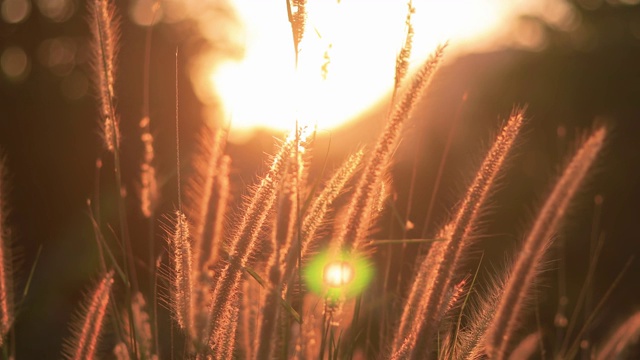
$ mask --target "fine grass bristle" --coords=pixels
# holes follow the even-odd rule
[[[458,339],[454,346],[455,350],[454,353],[456,359],[482,359],[485,357],[484,336],[492,320],[501,297],[504,286],[504,280],[500,278],[492,279],[489,289],[475,300],[477,303],[471,306],[472,311],[469,316],[468,324],[465,329],[458,335]]]
[[[487,331],[486,340],[487,353],[493,358],[500,359],[505,357],[515,331],[531,286],[539,270],[541,261],[546,250],[550,245],[554,235],[557,231],[571,201],[597,157],[603,145],[607,132],[605,128],[600,128],[585,142],[564,171],[547,199],[534,223],[533,227],[526,239],[513,267],[509,272],[508,278],[494,317]]]
[[[67,359],[80,360],[90,360],[96,357],[97,344],[100,338],[107,312],[107,307],[110,300],[114,271],[112,270],[103,275],[100,282],[93,292],[87,298],[81,309],[76,316],[77,320],[72,325],[72,338],[65,344],[64,351],[64,355]]]

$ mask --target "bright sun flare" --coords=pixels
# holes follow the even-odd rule
[[[265,128],[278,131],[291,130],[297,119],[304,124],[317,125],[319,129],[333,129],[356,117],[386,94],[394,84],[395,55],[399,50],[404,37],[407,6],[405,1],[372,1],[368,0],[330,1],[308,1],[307,9],[308,17],[305,35],[300,46],[297,70],[285,0],[235,0],[234,5],[244,27],[245,55],[239,62],[221,63],[209,72],[209,85],[222,101],[227,118],[231,119],[232,136],[258,128]],[[426,1],[413,1],[416,12],[413,18],[415,31],[412,63],[417,65],[440,43],[449,40],[462,43],[489,31],[499,23],[501,6],[494,0]]]
[[[353,280],[354,276],[354,270],[352,265],[347,262],[334,262],[325,266],[323,274],[323,279],[326,285],[332,287],[340,287],[344,286],[348,284]]]

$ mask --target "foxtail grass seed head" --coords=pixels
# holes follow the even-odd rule
[[[76,360],[90,360],[96,358],[97,344],[102,332],[110,297],[113,281],[114,271],[112,270],[105,274],[98,285],[86,300],[80,311],[78,312],[77,319],[72,325],[72,336],[65,346],[64,351],[65,358]]]
[[[157,207],[159,194],[156,176],[156,169],[154,163],[155,153],[153,143],[154,139],[149,130],[150,117],[144,117],[139,124],[142,131],[141,138],[144,148],[143,159],[140,165],[140,197],[142,214],[147,218],[151,217]]]
[[[221,270],[212,295],[212,301],[208,318],[208,348],[216,354],[213,358],[224,358],[224,354],[230,353],[229,347],[233,347],[235,334],[228,331],[229,326],[237,322],[237,310],[239,294],[243,271],[249,260],[254,257],[258,249],[258,237],[277,197],[278,185],[286,173],[287,164],[296,145],[295,136],[288,138],[282,145],[273,160],[270,168],[249,200],[230,240],[228,260]]]
[[[145,359],[151,359],[156,355],[152,355],[152,334],[149,315],[147,311],[147,305],[142,293],[138,291],[133,297],[131,303],[132,316],[134,323],[134,327],[130,327],[128,314],[123,314],[124,329],[126,334],[125,343],[122,343],[129,349],[133,349],[134,345],[131,340],[135,338],[135,354]],[[129,332],[130,328],[134,330],[134,335]]]
[[[175,214],[176,218],[174,231],[168,236],[169,245],[171,250],[172,271],[171,286],[171,303],[174,316],[176,321],[182,330],[193,336],[194,312],[192,301],[192,297],[194,289],[194,284],[192,264],[192,254],[189,230],[189,225],[185,215],[178,210]]]
[[[430,342],[442,319],[444,313],[443,308],[447,306],[444,298],[451,285],[452,280],[466,249],[469,247],[472,233],[475,227],[480,210],[485,203],[498,174],[503,168],[509,152],[513,146],[524,122],[524,115],[522,110],[517,110],[512,113],[507,123],[489,151],[453,218],[440,232],[437,237],[445,240],[433,243],[428,254],[421,262],[412,284],[408,299],[404,306],[402,317],[392,347],[392,354],[397,352],[400,346],[413,350],[417,348],[415,343],[407,344],[405,339],[410,332],[416,335],[410,339],[421,342],[422,352],[432,346]]]
[[[579,150],[564,171],[540,211],[511,271],[495,315],[488,330],[486,340],[487,351],[493,358],[500,359],[504,358],[521,315],[525,300],[530,291],[531,284],[538,273],[543,256],[558,229],[572,199],[579,189],[588,171],[596,160],[605,140],[607,131],[604,127],[595,131]]]
[[[297,53],[299,49],[305,30],[307,19],[306,4],[307,0],[287,0],[287,4],[289,11],[289,20],[291,25],[293,36],[294,47]]]
[[[119,21],[115,13],[115,5],[109,0],[89,0],[90,25],[92,36],[92,62],[96,74],[95,85],[97,89],[104,141],[108,150],[112,152],[116,151],[119,147],[120,136],[115,108],[115,97],[114,93],[116,58],[119,35]]]
[[[193,247],[194,265],[199,271],[204,271],[208,263],[216,260],[222,234],[221,229],[225,215],[227,203],[229,199],[229,188],[228,179],[230,168],[230,158],[224,154],[226,143],[226,132],[220,129],[214,129],[205,124],[200,134],[196,153],[192,161],[192,165],[195,170],[194,175],[188,180],[187,200],[187,213],[192,220],[194,245]]]
[[[403,80],[408,72],[413,44],[414,30],[412,22],[412,16],[415,12],[415,9],[412,3],[412,0],[407,1],[408,10],[405,22],[405,26],[406,30],[404,42],[402,47],[396,58],[395,76],[394,93],[396,93],[400,87]]]
[[[439,46],[425,62],[415,76],[411,85],[391,115],[366,164],[364,171],[359,180],[354,194],[349,204],[345,221],[343,227],[338,235],[337,242],[338,247],[350,250],[361,250],[368,245],[365,236],[370,224],[370,219],[361,215],[375,203],[373,195],[382,181],[390,162],[391,155],[401,134],[402,126],[410,116],[417,101],[429,83],[431,78],[441,61],[444,54],[444,46]]]

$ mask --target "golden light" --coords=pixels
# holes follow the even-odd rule
[[[395,59],[405,37],[405,21],[408,7],[406,1],[380,1],[360,0],[338,1],[307,1],[307,29],[300,47],[297,67],[285,0],[234,0],[232,5],[243,30],[239,32],[235,24],[233,41],[241,42],[244,49],[243,57],[236,61],[229,60],[220,62],[220,56],[208,55],[217,61],[201,61],[194,77],[200,95],[221,99],[226,117],[231,120],[232,136],[259,128],[281,131],[291,130],[296,119],[303,124],[316,124],[320,130],[335,128],[356,117],[390,92],[394,79]],[[415,30],[412,64],[419,65],[438,44],[450,40],[453,45],[448,53],[449,57],[462,47],[473,48],[477,43],[477,39],[496,28],[505,15],[507,7],[501,0],[475,0],[441,1],[413,0],[413,6],[416,10],[412,20]],[[218,38],[225,35],[218,29],[210,36]]]
[[[350,283],[354,278],[355,272],[353,267],[347,262],[333,262],[326,265],[323,272],[323,280],[325,284],[330,287],[337,288],[342,287]]]

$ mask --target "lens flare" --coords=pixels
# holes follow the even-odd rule
[[[328,299],[350,298],[356,296],[366,289],[373,277],[374,273],[374,269],[371,263],[365,256],[359,254],[345,253],[335,253],[328,250],[319,253],[312,259],[308,263],[303,270],[303,274],[304,280],[309,290],[318,295]]]
[[[325,284],[331,287],[339,288],[343,286],[347,285],[353,280],[354,276],[354,270],[350,263],[346,262],[334,262],[326,265],[324,270],[323,277]]]

